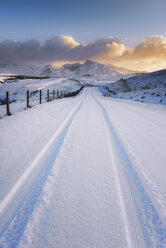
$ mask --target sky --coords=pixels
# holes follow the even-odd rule
[[[0,62],[15,62],[22,61],[21,55],[17,57],[17,53],[22,53],[22,57],[24,56],[26,62],[33,63],[51,63],[61,61],[82,61],[88,59],[92,59],[120,66],[126,66],[134,69],[143,63],[140,58],[135,52],[136,46],[151,46],[149,50],[145,52],[146,58],[144,65],[147,70],[152,70],[165,67],[164,58],[158,58],[158,54],[157,50],[161,50],[166,55],[165,47],[166,31],[166,0],[86,0],[82,1],[76,0],[0,0]],[[153,60],[149,61],[150,57],[146,56],[151,52]],[[156,47],[156,43],[158,47],[153,56],[153,47]],[[139,66],[140,71],[144,67]],[[66,57],[64,52],[67,48]],[[88,56],[83,56],[85,52]],[[62,55],[59,53],[62,49]],[[130,62],[134,59],[134,63]]]

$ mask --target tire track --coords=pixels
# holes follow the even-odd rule
[[[88,95],[82,106],[80,111],[74,120],[60,150],[58,157],[57,155],[56,165],[51,172],[51,176],[44,187],[38,203],[29,221],[20,243],[18,247],[38,247],[38,243],[42,247],[72,247],[77,247],[81,248],[90,247],[99,248],[119,247],[128,248],[124,223],[122,209],[119,203],[119,196],[116,181],[112,164],[110,164],[110,154],[106,134],[104,128],[103,121],[98,110],[98,107],[91,95],[91,92],[88,88]],[[59,176],[55,181],[56,173],[55,168],[60,165]]]
[[[44,147],[40,153],[32,163],[27,170],[22,176],[5,198],[0,204],[0,247],[16,247],[19,243],[20,238],[22,235],[35,206],[37,200],[41,192],[50,171],[53,165],[65,137],[74,119],[78,113],[84,101],[86,94],[85,94],[84,98],[75,106],[58,129],[53,135],[49,141]]]
[[[121,143],[119,138],[111,122],[107,112],[104,106],[96,98],[92,93],[94,99],[98,105],[100,110],[102,114],[107,128],[108,134],[110,141],[110,148],[112,157],[112,161],[116,169],[118,176],[121,192],[123,199],[123,204],[125,209],[126,219],[127,224],[130,236],[131,243],[131,247],[140,248],[149,247],[158,248],[162,248],[166,247],[166,228],[155,208],[140,179],[135,169],[133,164]]]

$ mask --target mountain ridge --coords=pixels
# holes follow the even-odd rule
[[[126,74],[132,74],[130,70],[127,70],[127,73],[125,68],[121,68],[121,73],[119,68],[111,65],[106,65],[92,60],[88,60],[83,63],[83,64],[79,63],[75,63],[69,64],[67,63],[60,67],[54,67],[50,64],[43,66],[28,64],[0,64],[0,74],[4,73],[21,75],[34,76],[46,76],[50,77],[59,76],[110,76],[118,76]]]

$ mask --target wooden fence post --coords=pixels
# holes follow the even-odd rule
[[[39,102],[41,105],[42,101],[42,90],[40,88],[39,95]]]
[[[50,99],[49,98],[49,89],[47,89],[47,103]]]
[[[11,113],[9,107],[9,92],[7,90],[6,95],[6,107],[7,115],[10,116],[11,116]]]
[[[31,107],[29,103],[29,90],[27,90],[27,108],[30,108]]]
[[[55,90],[53,90],[53,101],[55,98]]]

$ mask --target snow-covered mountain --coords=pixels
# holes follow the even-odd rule
[[[115,83],[111,83],[108,85],[103,86],[100,88],[102,92],[107,95],[110,95],[111,97],[127,99],[144,102],[153,102],[166,104],[166,69],[165,69],[163,70],[162,70],[150,73],[142,74],[137,75],[126,79],[121,79]]]
[[[82,64],[78,63],[68,64],[64,64],[62,67],[58,68],[53,67],[50,65],[46,65],[43,69],[41,73],[42,76],[47,76],[51,77],[55,76],[74,77],[93,77],[95,76],[106,77],[110,76],[115,77],[120,76],[123,74],[118,72],[111,66],[110,66],[95,62],[96,61],[87,60],[86,62]]]
[[[58,72],[57,68],[55,68],[50,65],[46,65],[45,67],[44,65],[44,69],[43,67],[41,73],[40,71],[40,76],[48,77],[52,77],[57,76],[57,70]]]
[[[31,65],[23,65],[25,64],[20,65],[16,64],[0,64],[0,74],[4,73],[22,75],[34,76],[55,77],[57,76],[62,77],[60,76],[67,77],[80,77],[85,76],[85,77],[89,76],[93,76],[108,77],[108,76],[115,77],[123,75],[123,74],[119,72],[112,66],[106,65],[89,60],[88,59],[85,63],[81,64],[80,63],[66,64],[59,68],[54,67],[50,65],[43,66]]]
[[[82,82],[85,85],[92,86],[96,86],[108,84],[111,82],[115,82],[121,78],[125,78],[131,76],[129,75],[125,75],[116,71],[112,66],[102,64],[94,61],[88,60],[85,63],[81,64],[80,63],[68,64],[63,65],[60,69],[60,75],[62,75],[65,77],[69,77],[77,80]]]
[[[95,62],[96,61],[87,60],[85,63],[81,64],[77,63],[73,64],[66,64],[62,67],[61,72],[64,74],[70,74],[76,76],[112,76],[118,76],[122,74],[118,72],[111,66],[110,66]]]

